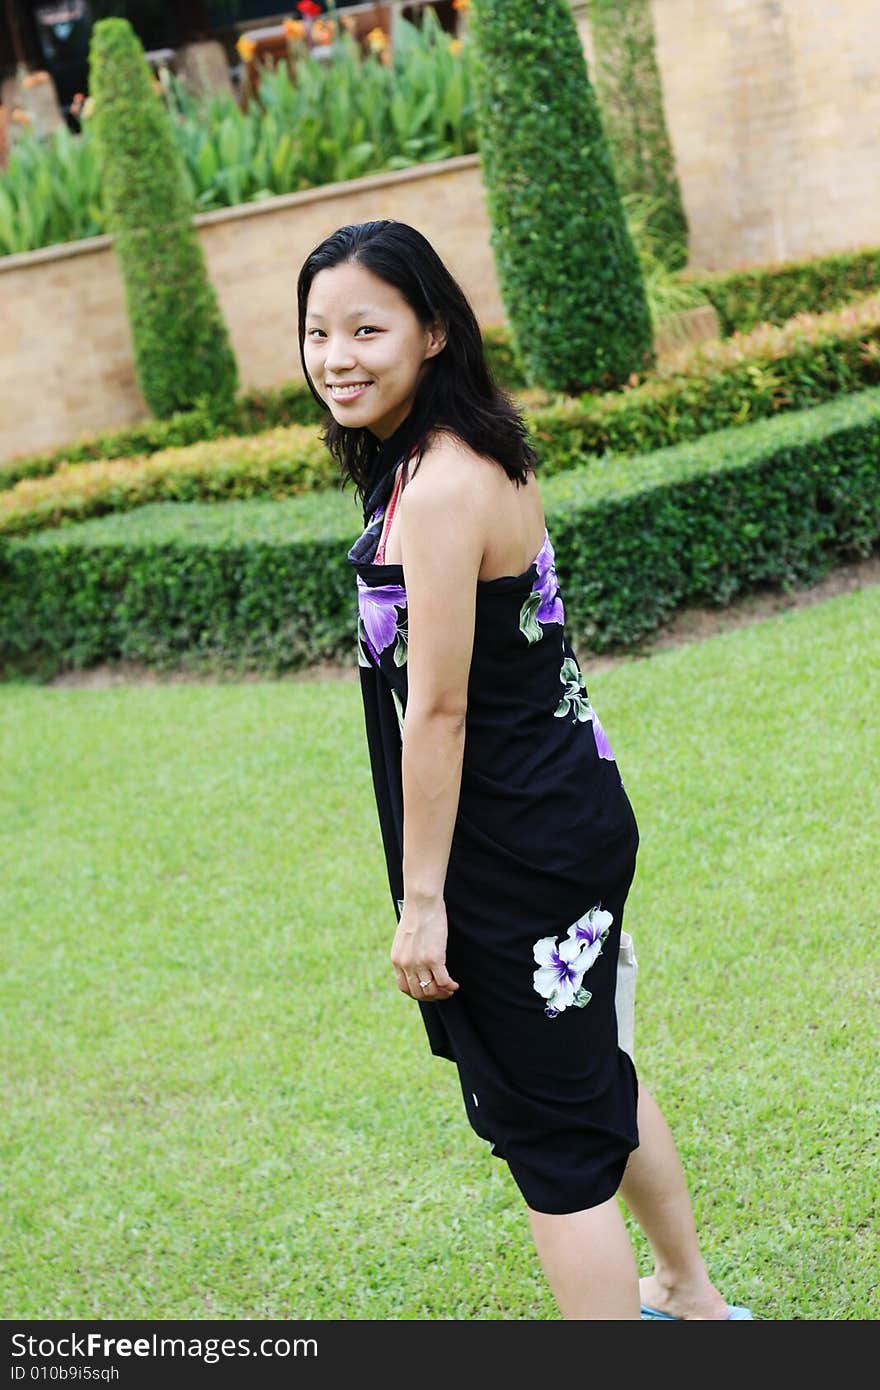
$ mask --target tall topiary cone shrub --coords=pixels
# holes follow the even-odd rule
[[[650,0],[590,0],[588,12],[595,53],[594,78],[619,187],[624,194],[634,193],[648,200],[653,209],[647,222],[658,243],[659,254],[670,270],[682,269],[688,260],[688,226],[664,113],[661,81],[656,56],[655,33]]]
[[[91,124],[97,143],[108,223],[123,276],[138,381],[149,408],[160,418],[201,403],[220,411],[232,402],[239,381],[235,359],[192,220],[194,205],[163,100],[155,93],[142,46],[127,19],[109,18],[95,24],[90,51],[90,91],[95,103]]]
[[[630,237],[576,26],[567,0],[471,0],[468,30],[475,47],[475,87],[480,154],[499,286],[509,321],[514,352],[530,384],[573,394],[594,387],[611,387],[653,364],[652,326],[637,255]]]

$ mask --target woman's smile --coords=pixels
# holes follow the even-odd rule
[[[359,382],[343,385],[338,385],[330,384],[328,388],[332,397],[336,401],[345,401],[352,400],[361,396],[372,383],[370,382]]]

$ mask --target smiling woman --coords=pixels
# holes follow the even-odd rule
[[[432,1052],[456,1064],[468,1121],[509,1169],[525,1201],[539,1254],[564,1317],[639,1319],[639,1277],[615,1194],[621,1189],[649,1236],[663,1271],[643,1286],[653,1310],[686,1317],[727,1318],[730,1311],[709,1280],[697,1248],[687,1191],[669,1131],[618,1041],[615,992],[625,902],[635,871],[639,831],[608,736],[597,718],[565,626],[564,602],[535,475],[538,462],[516,408],[489,376],[476,316],[428,240],[406,223],[375,221],[341,228],[310,253],[298,280],[300,352],[309,386],[328,414],[323,440],[363,501],[364,530],[349,550],[358,600],[358,659],[368,748],[390,890],[398,922],[389,956],[398,988],[420,1010]]]
[[[341,420],[351,429],[366,425],[378,439],[386,439],[410,413],[426,361],[445,346],[445,334],[439,326],[422,329],[400,292],[359,264],[344,264],[318,272],[313,281],[306,314],[305,361],[309,376],[323,403],[345,405]],[[357,303],[368,296],[369,302]]]

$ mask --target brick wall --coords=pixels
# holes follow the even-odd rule
[[[800,257],[880,242],[880,0],[652,0],[667,119],[691,230],[691,266],[715,269]],[[300,376],[296,334],[295,278],[308,250],[343,222],[390,216],[415,224],[432,242],[465,288],[483,325],[505,321],[494,270],[478,157],[467,157],[315,190],[197,218],[209,269],[230,329],[245,386],[269,386]],[[120,277],[107,238],[0,260],[0,458],[47,448],[146,416],[134,376]],[[588,62],[592,61],[585,0],[572,0]]]
[[[691,231],[691,264],[705,268],[732,268],[880,243],[880,0],[652,0],[666,115]]]
[[[196,220],[208,267],[230,332],[244,386],[267,387],[302,377],[297,341],[296,282],[299,269],[309,251],[342,223],[389,217],[412,223],[429,239],[464,288],[482,325],[504,322],[505,315],[495,278],[478,156],[469,156],[280,197],[267,203],[202,214]],[[149,415],[135,380],[121,278],[108,236],[0,259],[0,459],[57,446]]]

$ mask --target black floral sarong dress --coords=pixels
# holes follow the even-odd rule
[[[638,1145],[636,1072],[629,1056],[618,1047],[614,989],[624,907],[634,873],[640,833],[608,738],[593,707],[564,624],[564,600],[556,576],[552,542],[546,530],[543,545],[524,574],[477,582],[474,644],[470,669],[461,790],[444,891],[448,922],[447,967],[461,987],[449,1000],[418,1002],[432,1052],[457,1064],[467,1119],[495,1156],[506,1161],[525,1201],[536,1211],[563,1214],[597,1205],[616,1193],[630,1152]],[[407,603],[403,565],[373,562],[396,466],[412,454],[406,421],[383,445],[385,467],[365,501],[365,529],[347,554],[356,573],[358,662],[370,763],[392,901],[399,921],[402,902],[402,736],[407,697]]]

